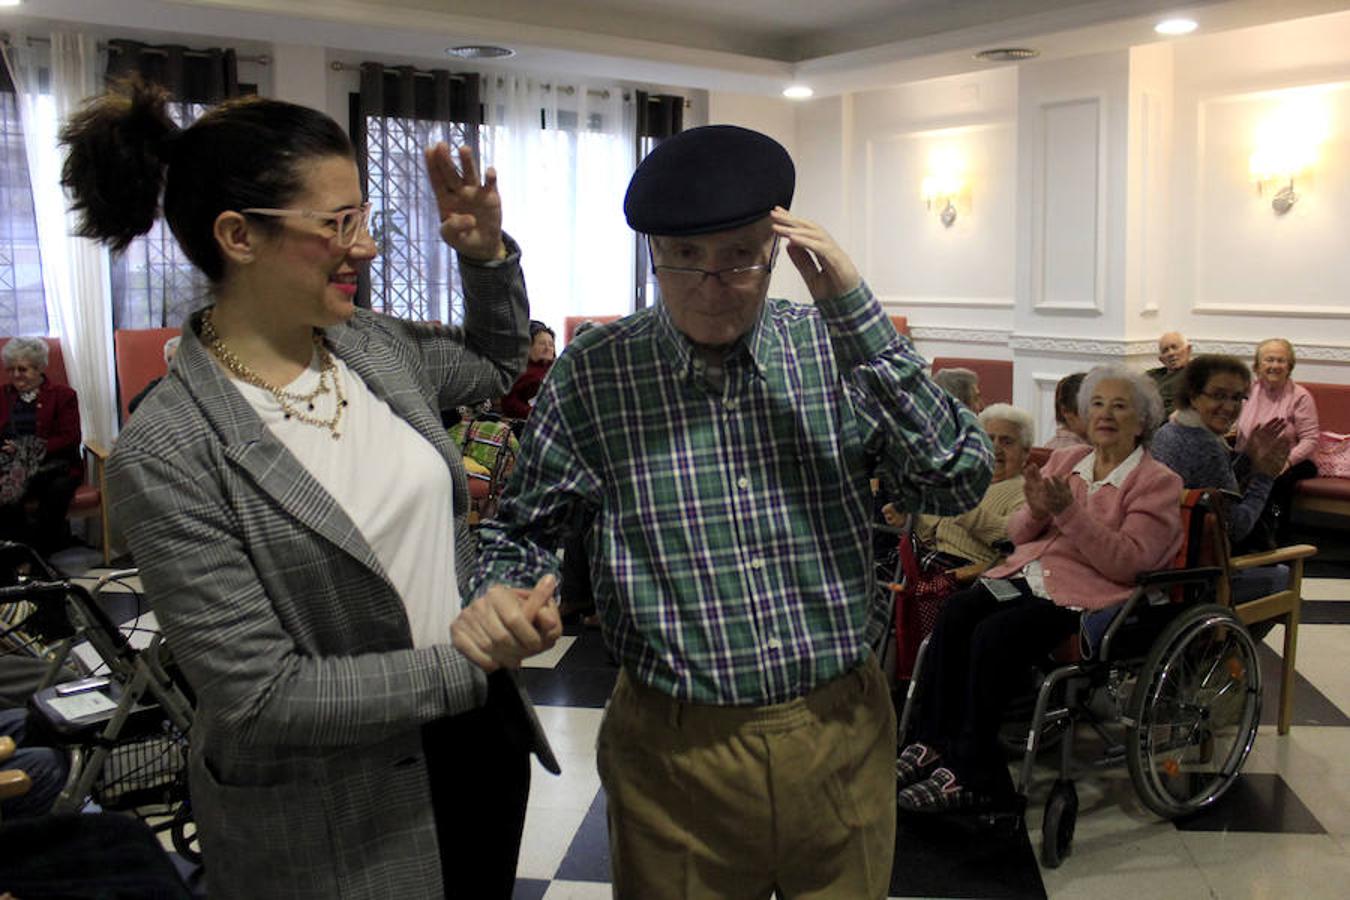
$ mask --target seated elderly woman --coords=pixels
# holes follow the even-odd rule
[[[1291,376],[1296,363],[1296,355],[1292,344],[1282,337],[1262,341],[1257,347],[1254,360],[1256,384],[1236,423],[1236,449],[1243,452],[1258,428],[1275,423],[1292,444],[1288,459],[1271,488],[1266,512],[1277,532],[1287,523],[1294,486],[1297,481],[1316,476],[1317,470],[1313,457],[1319,437],[1318,413],[1311,393],[1293,381]]]
[[[1223,438],[1235,424],[1251,390],[1251,374],[1245,363],[1233,356],[1210,354],[1196,356],[1187,366],[1176,393],[1177,414],[1156,433],[1150,449],[1155,458],[1180,475],[1186,488],[1218,488],[1241,496],[1226,509],[1229,540],[1237,547],[1249,539],[1267,502],[1275,478],[1285,469],[1292,444],[1280,420],[1269,420],[1254,428],[1245,444],[1243,454],[1234,455]],[[1241,487],[1235,468],[1247,475]]]
[[[69,537],[66,515],[72,498],[83,477],[80,420],[76,393],[68,386],[52,384],[44,374],[49,360],[49,347],[42,338],[11,338],[0,353],[9,381],[0,392],[0,499],[0,538],[31,544],[46,555],[67,545]],[[35,504],[35,521],[29,522],[28,507]]]
[[[1162,420],[1162,401],[1151,378],[1112,364],[1089,371],[1080,391],[1080,412],[1087,421],[1090,446],[1055,451],[1042,471],[1028,465],[1025,483],[1026,505],[1012,516],[1008,531],[1017,549],[1006,562],[991,569],[977,585],[953,595],[942,608],[919,678],[920,704],[914,743],[905,747],[897,761],[898,807],[913,812],[962,809],[988,801],[1006,781],[1006,769],[996,737],[1001,717],[1022,671],[1079,629],[1082,611],[1108,608],[1123,602],[1131,593],[1137,573],[1167,566],[1183,541],[1179,510],[1180,477],[1151,457],[1145,447]]]
[[[994,448],[995,462],[992,483],[979,503],[966,513],[954,516],[920,515],[915,523],[914,532],[919,539],[945,556],[959,582],[968,582],[992,565],[1000,554],[994,545],[1007,540],[1009,517],[1025,504],[1023,471],[1033,439],[1034,425],[1029,413],[1007,404],[1000,403],[987,406],[978,416]],[[888,523],[899,527],[906,523],[890,503],[882,510]]]
[[[982,400],[979,388],[978,373],[966,368],[954,367],[937,371],[933,376],[933,381],[946,392],[973,411],[978,413],[982,408]]]

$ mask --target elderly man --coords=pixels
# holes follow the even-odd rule
[[[1182,380],[1182,374],[1191,356],[1191,346],[1180,332],[1169,332],[1160,336],[1158,359],[1163,365],[1146,371],[1157,385],[1164,404],[1165,414],[1170,415],[1174,409],[1175,397]]]
[[[888,688],[869,646],[886,624],[872,591],[869,477],[881,466],[911,509],[950,514],[973,507],[991,478],[991,451],[971,412],[934,386],[908,340],[899,335],[848,257],[820,227],[788,212],[796,174],[785,149],[763,134],[731,126],[708,126],[667,139],[638,166],[624,203],[628,223],[649,239],[661,303],[581,335],[559,358],[537,399],[516,472],[496,520],[484,526],[477,591],[521,596],[556,564],[557,537],[576,516],[594,516],[587,547],[604,638],[622,667],[598,737],[597,761],[607,797],[615,894],[619,897],[885,897],[894,844],[894,715]],[[815,305],[765,299],[780,247],[803,276]],[[507,622],[495,642],[535,646],[528,622]]]

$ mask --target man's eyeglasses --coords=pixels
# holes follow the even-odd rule
[[[240,211],[245,214],[284,218],[302,218],[321,222],[331,225],[335,232],[333,239],[340,248],[351,248],[365,228],[371,209],[371,203],[367,202],[358,207],[352,207],[332,212],[298,209],[247,208]]]
[[[1220,391],[1204,391],[1201,395],[1219,404],[1226,404],[1230,402],[1241,406],[1248,398],[1248,394],[1243,393],[1231,394]]]
[[[731,288],[747,287],[759,282],[773,270],[779,246],[778,238],[775,236],[769,262],[764,264],[732,267],[716,270],[710,270],[694,267],[683,267],[652,264],[653,274],[662,275],[672,282],[691,289],[700,287],[707,278],[711,277],[724,286]],[[649,240],[648,253],[654,258]]]

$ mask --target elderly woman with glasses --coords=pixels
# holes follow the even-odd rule
[[[375,254],[354,150],[341,125],[313,109],[265,98],[226,101],[181,130],[167,116],[167,97],[158,88],[130,82],[84,106],[62,133],[69,148],[63,176],[82,218],[82,233],[121,248],[152,225],[160,208],[184,252],[211,282],[211,305],[186,321],[175,363],[123,430],[109,467],[113,520],[129,544],[164,633],[198,700],[189,763],[191,800],[214,897],[511,897],[529,782],[529,750],[542,746],[510,678],[485,676],[551,644],[561,630],[548,578],[506,598],[469,599],[467,580],[476,560],[462,456],[441,425],[439,410],[501,396],[527,356],[529,315],[518,246],[504,233],[494,170],[481,177],[468,147],[455,159],[443,143],[426,154],[442,239],[456,252],[465,293],[463,328],[400,321],[355,306],[358,278]],[[516,640],[509,651],[481,637],[509,631]]]
[[[1123,602],[1133,590],[1136,574],[1166,566],[1180,547],[1182,536],[1179,508],[1181,478],[1150,456],[1146,446],[1163,419],[1162,399],[1150,377],[1110,364],[1090,370],[1079,391],[1079,408],[1092,446],[1056,450],[1041,471],[1029,464],[1025,477],[1025,506],[1011,517],[1008,530],[1016,549],[1006,562],[991,569],[978,585],[954,595],[946,602],[933,633],[919,680],[920,707],[915,738],[897,759],[898,807],[907,812],[926,812],[966,808],[986,802],[1006,787],[1007,769],[996,737],[1002,713],[1025,669],[1079,629],[1083,610],[1107,609]]]
[[[1266,505],[1274,480],[1285,468],[1291,445],[1281,421],[1270,420],[1253,429],[1242,453],[1235,456],[1223,439],[1236,423],[1251,390],[1251,374],[1245,363],[1233,356],[1210,354],[1196,356],[1187,366],[1176,394],[1177,414],[1156,433],[1151,449],[1155,458],[1179,474],[1187,488],[1217,488],[1241,496],[1227,511],[1228,538],[1237,546],[1249,538]],[[1246,476],[1241,483],[1235,469]]]
[[[0,352],[9,381],[0,392],[0,446],[9,478],[23,481],[13,485],[15,495],[0,508],[0,537],[33,545],[46,555],[65,546],[70,541],[66,516],[72,498],[83,477],[80,419],[76,392],[67,386],[54,384],[45,375],[49,360],[49,346],[43,338],[11,338]],[[31,524],[28,507],[35,503]]]

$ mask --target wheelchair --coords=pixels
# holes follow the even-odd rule
[[[35,655],[47,661],[47,669],[29,703],[29,733],[43,744],[63,748],[70,757],[69,776],[53,807],[53,814],[78,813],[90,799],[106,811],[131,811],[158,832],[168,831],[175,850],[192,863],[201,861],[187,788],[187,750],[194,712],[192,697],[139,594],[126,583],[138,570],[115,571],[101,577],[92,590],[77,582],[58,578],[37,554],[22,546],[29,558],[15,584],[0,588],[0,605],[11,605],[23,614],[2,636],[10,651]],[[136,603],[136,616],[129,627],[116,625],[105,607],[119,597]],[[73,669],[81,678],[57,684],[63,670]]]
[[[971,811],[986,825],[1021,821],[1038,753],[1057,742],[1058,774],[1045,804],[1040,858],[1047,868],[1057,868],[1071,851],[1078,810],[1076,775],[1125,765],[1141,803],[1157,816],[1171,820],[1213,805],[1236,781],[1254,743],[1260,721],[1262,686],[1256,643],[1233,609],[1214,601],[1224,569],[1193,564],[1206,556],[1204,516],[1213,514],[1204,492],[1188,492],[1187,543],[1181,558],[1189,567],[1140,574],[1134,591],[1103,628],[1100,618],[1074,636],[1028,678],[1029,696],[1011,706],[1004,734],[1023,735],[1015,801],[1009,808]],[[919,686],[928,639],[920,648],[898,728],[902,748],[920,696]],[[1097,758],[1081,762],[1073,754],[1080,725],[1099,736],[1102,749]]]

